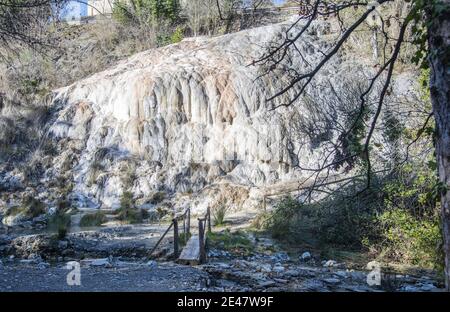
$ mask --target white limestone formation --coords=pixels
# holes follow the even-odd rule
[[[279,40],[290,23],[286,22],[212,38],[192,38],[173,45],[137,54],[109,69],[55,91],[52,104],[56,111],[47,136],[61,151],[45,174],[47,180],[60,175],[68,176],[75,184],[72,194],[82,206],[118,207],[121,193],[129,188],[140,203],[146,203],[155,192],[196,194],[194,206],[203,207],[219,196],[232,197],[235,192],[240,194],[235,202],[248,202],[254,192],[253,188],[300,177],[305,174],[295,167],[300,163],[305,166],[313,164],[321,152],[295,137],[289,130],[293,108],[270,109],[275,105],[288,101],[292,92],[269,103],[265,100],[286,84],[287,75],[281,71],[259,77],[265,68],[249,65],[264,52],[268,43]],[[329,47],[326,36],[331,36],[326,22],[318,22],[308,32],[298,46],[303,51],[304,59],[294,56],[289,66],[301,68],[317,62],[317,50]],[[319,86],[331,80],[339,87],[343,74],[358,76],[361,71],[353,57],[348,63],[338,54],[329,65],[321,71],[310,91],[311,96],[324,96]],[[300,101],[297,111],[308,114]],[[227,185],[218,188],[213,185]]]

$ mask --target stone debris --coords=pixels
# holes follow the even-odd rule
[[[324,282],[331,285],[336,285],[341,283],[341,280],[337,278],[327,278],[323,279]]]
[[[300,256],[300,260],[305,262],[310,260],[312,257],[310,252],[305,252]]]
[[[37,268],[42,270],[45,269],[49,268],[50,266],[50,264],[46,262],[40,262],[37,266]]]
[[[147,266],[151,269],[152,269],[156,268],[158,264],[157,263],[156,261],[152,260],[151,260],[147,262],[146,265]]]
[[[101,259],[84,259],[80,261],[81,265],[86,266],[91,266],[98,267],[103,266],[103,267],[111,265],[111,264],[108,258],[105,258]]]
[[[323,267],[332,268],[341,268],[345,267],[345,264],[341,263],[336,262],[338,261],[333,260],[330,260],[326,261],[322,261],[322,263]]]

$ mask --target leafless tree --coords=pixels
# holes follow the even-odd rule
[[[37,50],[46,45],[51,44],[46,38],[44,30],[44,25],[48,24],[57,19],[56,13],[64,4],[66,0],[0,0],[0,47],[4,53],[0,52],[0,57],[5,58],[5,53],[10,52],[16,52],[20,46],[25,46],[32,49]]]
[[[235,19],[236,19],[241,15],[244,10],[249,10],[254,12],[261,8],[270,4],[270,1],[264,0],[253,0],[249,1],[237,0],[215,0],[216,4],[217,12],[221,21],[226,23],[226,33],[230,32],[233,23]]]
[[[431,70],[430,84],[431,98],[433,109],[426,121],[428,123],[433,115],[436,122],[436,151],[441,187],[441,199],[445,260],[446,288],[450,291],[450,192],[446,192],[450,183],[450,90],[449,86],[450,46],[450,0],[425,1],[421,0],[404,1],[405,9],[403,13],[395,15],[385,14],[385,8],[399,3],[394,0],[362,1],[356,0],[347,1],[329,0],[307,0],[299,2],[302,8],[299,18],[286,32],[282,41],[269,47],[267,52],[253,64],[264,65],[270,73],[285,65],[284,60],[292,53],[303,54],[297,45],[317,19],[335,18],[339,26],[339,36],[327,51],[319,51],[317,63],[303,71],[297,68],[289,68],[292,73],[288,82],[277,92],[267,99],[272,105],[273,110],[283,106],[287,107],[292,106],[305,94],[317,75],[343,48],[352,36],[369,22],[378,19],[378,27],[384,42],[381,55],[373,54],[382,61],[374,65],[377,71],[360,91],[357,108],[352,123],[346,126],[334,148],[317,168],[302,168],[313,172],[314,185],[324,185],[332,170],[339,168],[345,164],[350,165],[358,158],[364,160],[367,168],[366,183],[370,186],[373,169],[370,154],[370,145],[377,127],[381,121],[382,112],[386,109],[386,99],[389,93],[394,73],[394,69],[406,47],[412,44],[418,47],[414,58],[417,62],[428,63]],[[361,150],[349,151],[346,147],[361,123],[365,128]],[[368,100],[377,85],[380,85],[375,103],[374,109],[368,120],[366,112],[369,107]],[[398,23],[398,28],[394,37],[387,30],[393,20]],[[351,12],[355,19],[348,25],[343,17],[347,12]],[[283,102],[279,100],[282,95],[290,100]]]

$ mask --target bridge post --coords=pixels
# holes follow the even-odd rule
[[[174,230],[174,253],[175,257],[177,257],[179,253],[179,242],[178,225],[178,221],[175,217],[173,220]]]
[[[210,207],[208,207],[207,209],[207,213],[208,229],[208,233],[211,233],[212,232],[211,225],[211,220]]]
[[[206,224],[206,220],[198,219],[199,225],[199,252],[200,250],[199,260],[200,264],[205,263],[206,261],[205,242],[204,244],[205,239],[205,235],[204,220]]]
[[[190,208],[188,208],[187,213],[187,224],[186,228],[187,234],[189,237],[190,231]]]

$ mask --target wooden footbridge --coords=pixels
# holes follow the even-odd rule
[[[166,230],[151,251],[150,255],[154,252],[169,232],[173,229],[173,256],[180,263],[193,265],[206,263],[207,259],[206,249],[207,247],[207,232],[211,233],[211,219],[210,210],[208,207],[206,214],[202,217],[198,218],[198,230],[196,234],[191,233],[191,211],[188,207],[182,214],[174,217]],[[180,253],[181,242],[185,243]]]

